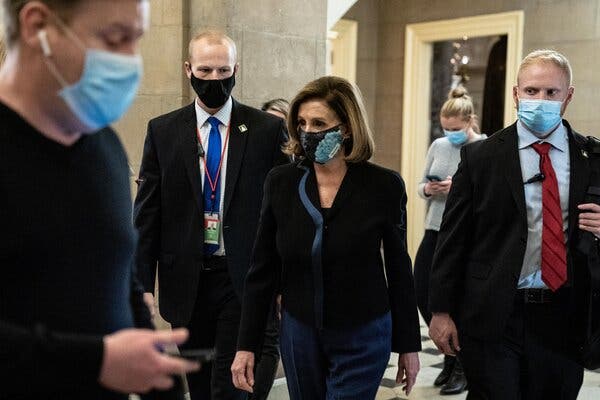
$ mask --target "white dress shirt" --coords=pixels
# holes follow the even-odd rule
[[[196,98],[195,105],[197,124],[200,134],[202,147],[206,153],[209,147],[209,140],[210,126],[208,119],[212,116],[216,118],[220,121],[219,130],[221,137],[221,149],[223,156],[222,164],[220,174],[220,198],[219,202],[220,206],[219,213],[220,217],[219,234],[219,248],[213,255],[220,256],[225,255],[225,251],[223,237],[223,212],[227,163],[228,149],[229,141],[226,142],[227,132],[230,124],[232,107],[232,99],[231,95],[221,109],[213,115],[208,113],[200,107]],[[206,177],[204,164],[203,160],[199,160],[199,165],[203,191]]]
[[[523,182],[525,182],[540,172],[540,157],[530,144],[547,142],[551,144],[549,156],[557,178],[563,221],[563,230],[565,237],[565,246],[567,236],[570,176],[570,163],[568,133],[562,122],[556,130],[545,139],[540,140],[519,121],[517,125],[519,155]],[[543,224],[542,217],[542,181],[524,184],[524,189],[528,227],[527,244],[520,276],[517,288],[547,288],[541,277],[541,253]]]

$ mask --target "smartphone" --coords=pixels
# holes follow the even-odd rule
[[[426,175],[426,179],[433,182],[440,182],[442,181],[441,177],[440,177],[436,175]]]
[[[215,350],[212,348],[208,348],[206,349],[181,349],[178,354],[171,354],[171,356],[176,357],[184,358],[193,361],[197,361],[203,363],[209,362],[214,360],[215,356]]]

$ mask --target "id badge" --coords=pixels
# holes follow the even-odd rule
[[[219,245],[219,234],[220,222],[219,213],[205,212],[204,215],[204,243],[207,244]]]

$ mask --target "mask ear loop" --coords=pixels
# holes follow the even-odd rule
[[[70,38],[75,42],[77,46],[81,48],[84,52],[88,49],[87,48],[85,44],[80,38],[76,36],[70,28],[65,24],[61,18],[54,14],[53,13],[53,18],[57,24],[66,34]]]
[[[48,41],[46,29],[42,29],[37,32],[37,34],[44,57],[44,60],[51,73],[63,88],[68,86],[68,84],[59,72],[54,64],[50,59],[53,55]]]

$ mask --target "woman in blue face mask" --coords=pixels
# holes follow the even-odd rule
[[[418,194],[427,201],[427,210],[424,236],[416,255],[414,271],[417,299],[421,313],[428,325],[431,319],[431,314],[428,309],[429,285],[429,278],[433,256],[447,196],[452,184],[452,177],[456,171],[460,160],[460,148],[468,143],[484,139],[485,135],[480,134],[472,100],[464,87],[460,86],[450,92],[447,101],[443,104],[440,115],[440,121],[445,135],[432,143],[428,151],[423,178],[419,185]],[[454,394],[462,392],[466,387],[466,380],[460,363],[455,357],[445,356],[444,368],[433,384],[441,387],[441,394]]]
[[[406,195],[402,179],[397,173],[368,162],[373,152],[373,142],[359,91],[346,80],[332,76],[320,78],[306,85],[291,104],[288,120],[289,141],[285,151],[300,161],[273,169],[265,181],[263,205],[251,269],[246,278],[237,354],[232,369],[234,384],[240,389],[252,391],[254,354],[260,347],[267,316],[276,293],[282,292],[282,309],[280,345],[291,400],[305,400],[339,398],[350,400],[374,399],[392,351],[400,353],[396,378],[408,394],[414,384],[419,366],[417,353],[420,349],[418,314],[412,280],[411,264],[406,245]]]

